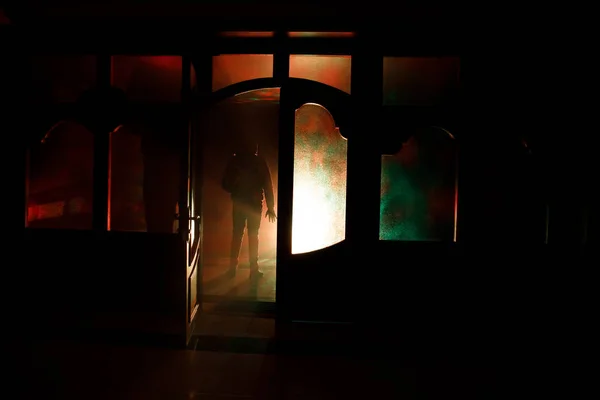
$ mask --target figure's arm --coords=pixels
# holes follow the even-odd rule
[[[274,194],[271,176],[267,163],[263,159],[264,178],[264,182],[263,187],[267,209],[274,211]]]
[[[229,193],[233,192],[237,179],[237,169],[235,168],[234,161],[235,161],[234,157],[231,157],[226,167],[225,172],[222,179],[222,188]]]

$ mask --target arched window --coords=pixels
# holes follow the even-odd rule
[[[175,134],[170,136],[175,118],[167,113],[152,116],[146,115],[138,121],[120,126],[110,134],[109,181],[109,229],[113,231],[144,231],[158,233],[176,233],[176,216],[179,197],[179,186],[181,171],[180,151]]]
[[[418,130],[402,147],[396,154],[382,156],[380,215],[380,240],[447,241],[454,241],[456,237],[457,195],[457,155],[454,137],[446,130],[435,127]]]
[[[330,112],[319,104],[307,103],[296,110],[295,125],[293,205],[292,224],[292,253],[296,254],[319,250],[345,240],[347,152],[347,141],[340,133]]]
[[[30,154],[27,207],[27,226],[34,228],[80,229],[92,229],[93,169],[93,134],[83,126],[71,121],[61,121],[50,129],[41,142],[32,147]]]
[[[110,142],[110,184],[109,229],[115,231],[145,231],[155,233],[175,233],[177,226],[176,218],[178,203],[180,199],[179,185],[181,178],[181,139],[183,135],[178,108],[182,98],[183,61],[181,56],[153,56],[119,55],[112,57],[112,84],[123,91],[130,103],[135,104],[135,111],[128,118],[128,122],[111,133]],[[191,85],[195,84],[194,71],[191,67]]]
[[[108,229],[114,231],[146,231],[146,226],[144,196],[144,165],[142,149],[142,132],[133,125],[128,124],[119,126],[110,135],[109,172],[109,218]]]

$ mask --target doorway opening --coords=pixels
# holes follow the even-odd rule
[[[204,304],[216,307],[227,305],[233,302],[276,302],[276,257],[277,223],[266,215],[269,210],[277,211],[279,112],[279,88],[265,88],[237,94],[215,104],[198,118],[197,134],[201,135],[200,145],[202,186],[201,192],[202,216],[202,295]],[[250,279],[254,260],[263,275],[257,279]]]

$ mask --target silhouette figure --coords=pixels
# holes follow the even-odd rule
[[[233,228],[231,244],[229,275],[233,277],[237,270],[239,254],[246,225],[248,230],[250,274],[251,279],[262,277],[263,273],[258,267],[258,249],[259,241],[258,234],[261,222],[263,198],[266,202],[267,208],[266,216],[270,222],[276,221],[276,214],[274,210],[274,196],[270,171],[264,159],[258,155],[258,145],[251,142],[240,142],[235,152],[228,162],[222,182],[223,189],[231,194],[233,206]]]

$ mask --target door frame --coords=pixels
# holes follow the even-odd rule
[[[279,88],[281,85],[273,78],[259,78],[248,80],[233,84],[212,92],[212,79],[209,85],[205,85],[205,91],[198,90],[194,95],[192,101],[193,113],[199,113],[210,112],[210,108],[223,101],[234,96],[250,91],[271,88]],[[258,306],[258,312],[270,315],[276,314],[275,302],[256,301],[251,303]],[[201,313],[204,299],[202,284],[202,276],[199,274],[197,281],[197,289],[199,305],[199,310]],[[197,142],[202,146],[203,138],[201,130],[193,132]],[[199,273],[202,274],[202,255],[199,256],[200,264]],[[239,307],[244,307],[249,303],[246,301],[240,301]],[[238,306],[237,302],[233,300],[234,307]],[[202,206],[199,212],[202,220]],[[199,241],[204,242],[201,236]],[[201,235],[204,231],[200,228]],[[201,191],[199,196],[203,197]],[[212,63],[210,66],[212,72]]]
[[[291,261],[291,232],[293,196],[294,130],[295,111],[302,105],[308,103],[317,103],[323,106],[333,115],[337,127],[342,127],[343,136],[347,139],[351,136],[351,95],[341,90],[319,82],[306,79],[287,77],[283,79],[271,78],[260,78],[239,82],[209,93],[196,93],[192,101],[193,107],[199,107],[199,112],[208,112],[212,106],[236,95],[250,91],[271,88],[280,88],[279,135],[277,198],[277,219],[276,298],[275,303],[258,301],[251,303],[258,306],[258,311],[286,318],[288,305],[293,300],[286,296],[288,277],[286,265]],[[203,297],[201,276],[197,280],[197,291],[201,312]],[[196,140],[202,141],[202,132],[192,132]],[[203,272],[201,264],[198,269],[200,274]]]

